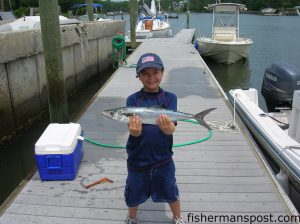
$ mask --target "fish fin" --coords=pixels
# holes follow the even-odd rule
[[[200,124],[209,130],[213,130],[212,129],[204,120],[204,117],[213,110],[217,109],[215,108],[211,108],[209,109],[208,109],[196,114],[194,117],[194,119],[198,121]]]

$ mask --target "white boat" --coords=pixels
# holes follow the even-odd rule
[[[195,46],[201,55],[205,57],[209,57],[218,62],[227,64],[231,64],[243,58],[247,58],[248,54],[249,48],[253,42],[250,38],[241,37],[239,31],[239,11],[242,9],[246,9],[246,6],[242,4],[228,3],[220,3],[216,4],[208,5],[208,8],[213,10],[213,14],[212,33],[211,37],[201,37],[197,38],[195,42]]]
[[[277,10],[273,8],[265,8],[261,10],[262,15],[268,16],[277,15],[279,14],[276,14],[276,12]]]
[[[0,32],[16,31],[23,30],[36,29],[40,29],[41,26],[40,21],[40,16],[25,16],[21,18],[14,21],[13,22],[1,25],[0,26]],[[59,20],[60,24],[61,25],[75,24],[82,23],[76,19],[70,19],[66,17],[62,16],[59,16]]]
[[[299,196],[300,192],[300,90],[295,90],[293,98],[292,110],[280,112],[268,113],[264,112],[258,105],[258,94],[257,90],[252,88],[247,90],[235,89],[229,91],[229,98],[236,110],[247,127],[271,159],[277,165],[280,170],[276,177],[279,181],[287,193],[289,194],[289,183],[293,185]]]
[[[297,14],[300,15],[300,11],[298,10],[300,10],[300,6],[295,6],[297,7],[294,7],[296,11]]]
[[[142,16],[139,20],[136,26],[136,38],[138,39],[159,38],[166,38],[171,37],[172,33],[169,21],[165,17],[161,12],[160,7],[160,1],[158,1],[158,3],[159,9],[157,13],[156,9],[155,0],[151,0],[151,10],[145,3],[143,7],[149,15],[147,16]]]

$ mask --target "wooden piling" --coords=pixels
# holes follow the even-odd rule
[[[137,9],[137,0],[130,0],[130,32],[131,44],[131,48],[134,49],[136,48],[136,31],[135,29],[136,25]]]
[[[87,0],[88,7],[87,5],[88,17],[89,21],[94,21],[94,11],[93,4],[93,0]]]
[[[51,0],[47,1],[43,0],[39,0],[39,4],[41,23],[42,39],[44,51],[46,74],[48,90],[48,98],[50,117],[51,122],[65,123],[69,122],[68,108],[63,69],[63,63],[61,47],[61,41],[59,20],[58,13],[58,0]]]
[[[187,15],[186,26],[187,29],[189,29],[190,19],[190,0],[187,0],[187,4],[186,2],[187,6],[187,10],[186,8],[187,12],[186,10]]]
[[[4,0],[1,0],[0,3],[0,11],[5,11],[4,6]]]

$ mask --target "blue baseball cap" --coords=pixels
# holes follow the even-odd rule
[[[142,70],[146,68],[151,68],[164,69],[164,67],[163,63],[161,59],[157,54],[151,53],[145,53],[147,54],[143,54],[139,59],[137,63],[136,69],[137,77]]]

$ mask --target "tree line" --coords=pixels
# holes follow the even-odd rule
[[[245,4],[249,10],[254,11],[259,11],[264,8],[269,7],[277,9],[287,9],[292,8],[295,6],[300,5],[300,0],[237,0],[233,0],[229,2],[240,3]],[[12,0],[8,1],[0,0],[4,2],[4,8],[7,12],[12,10],[18,17],[29,14],[29,7],[38,7],[38,0]],[[103,12],[121,11],[125,12],[129,12],[129,1],[122,1],[118,2],[109,0],[103,1],[98,0],[94,0],[94,3],[99,3],[103,4]],[[190,0],[190,10],[193,12],[204,12],[205,8],[208,4],[212,4],[216,2],[215,0]],[[85,0],[58,0],[62,13],[66,13],[72,5],[81,3],[85,3]],[[182,0],[161,0],[161,6],[164,11],[169,11],[169,9],[176,12],[177,8],[172,7],[177,4]],[[143,0],[149,7],[151,0]],[[178,10],[181,11],[185,11],[187,8],[183,7]],[[141,4],[142,0],[139,0],[139,4]]]

